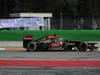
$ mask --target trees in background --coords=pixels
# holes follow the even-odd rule
[[[1,0],[0,3],[0,17],[4,14],[9,13],[16,12],[14,13],[19,12],[51,12],[55,14],[56,16],[56,17],[61,15],[65,17],[70,17],[79,19],[81,21],[81,25],[85,19],[86,18],[92,19],[91,20],[94,25],[96,21],[94,20],[97,19],[100,15],[100,0]]]
[[[0,12],[10,12],[8,13],[15,12],[52,12],[56,13],[58,12],[62,12],[66,14],[69,14],[74,16],[78,16],[85,17],[92,16],[96,17],[100,15],[100,0],[1,0],[0,3],[0,8],[1,8]]]

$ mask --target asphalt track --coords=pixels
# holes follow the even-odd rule
[[[80,52],[66,51],[43,51],[31,52],[27,52],[24,50],[0,50],[0,59],[24,59],[27,60],[32,59],[36,60],[34,59],[39,60],[49,60],[47,59],[52,60],[100,60],[100,51],[90,52]]]
[[[99,51],[93,52],[77,52],[61,51],[49,51],[49,52],[47,51],[43,52],[45,51],[33,52],[27,52],[24,50],[3,50],[1,51],[0,52],[0,75],[100,75],[100,53]]]

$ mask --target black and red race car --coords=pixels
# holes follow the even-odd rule
[[[98,43],[92,43],[81,41],[75,41],[69,40],[65,40],[59,37],[59,36],[55,34],[53,35],[48,35],[36,40],[32,40],[33,35],[32,37],[32,35],[25,36],[23,39],[23,47],[27,49],[27,51],[34,52],[32,51],[36,51],[40,50],[38,51],[43,50],[69,50],[84,51],[88,51],[86,50],[91,51],[96,50],[97,47],[94,45]]]

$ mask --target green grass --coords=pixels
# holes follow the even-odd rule
[[[27,35],[33,35],[33,40],[35,40],[43,36],[47,35],[58,34],[58,35],[66,40],[76,40],[91,41],[100,41],[100,30],[45,30],[41,31],[37,30],[28,30],[30,31],[24,30],[1,30],[0,33],[0,41],[22,41],[23,37]]]

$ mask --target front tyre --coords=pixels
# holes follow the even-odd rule
[[[87,43],[83,42],[81,43],[80,43],[79,47],[79,51],[87,51],[88,47]]]
[[[27,50],[28,52],[32,52],[36,51],[36,46],[37,48],[36,43],[37,42],[29,42],[27,45]]]

